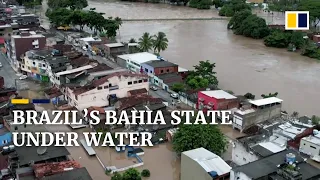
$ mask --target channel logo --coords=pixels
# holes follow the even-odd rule
[[[286,11],[285,14],[285,30],[309,30],[309,11]]]

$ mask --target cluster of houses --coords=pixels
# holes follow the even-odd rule
[[[311,118],[304,116],[297,118],[291,117],[281,111],[282,101],[281,99],[274,97],[256,100],[241,100],[237,97],[220,90],[215,91],[202,91],[198,92],[198,102],[197,104],[199,109],[212,109],[219,110],[230,109],[233,113],[233,128],[247,134],[234,140],[229,146],[232,146],[232,161],[226,162],[218,156],[204,148],[200,148],[188,151],[182,153],[181,160],[181,178],[186,180],[199,179],[219,179],[242,180],[268,179],[275,180],[316,180],[320,178],[320,174],[319,167],[316,165],[320,163],[320,125],[312,124]],[[171,130],[166,133],[169,141],[175,133]]]
[[[0,128],[0,138],[2,150],[0,157],[0,171],[1,169],[0,178],[3,179],[50,179],[54,180],[63,179],[77,179],[92,180],[86,168],[81,166],[78,162],[70,158],[70,154],[66,147],[59,147],[51,146],[47,147],[25,146],[18,147],[13,145],[12,140],[12,132],[44,132],[49,131],[42,125],[19,125],[13,124],[13,117],[12,110],[21,110],[26,111],[31,110],[35,110],[34,104],[25,104],[21,105],[12,105],[0,108],[9,108],[9,114],[2,114]],[[21,142],[21,136],[16,141]]]

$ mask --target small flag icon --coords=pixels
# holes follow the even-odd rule
[[[309,30],[309,11],[286,11],[285,14],[285,29],[288,30]]]

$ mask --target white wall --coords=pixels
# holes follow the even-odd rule
[[[21,61],[21,70],[27,72],[31,73],[32,72],[31,69],[32,67],[36,67],[37,68],[39,73],[40,73],[40,69],[46,70],[47,68],[47,64],[42,60],[38,60],[30,59],[26,56],[24,56],[24,65]],[[32,63],[34,62],[35,64]],[[43,66],[44,65],[46,66]]]
[[[253,153],[248,152],[244,146],[239,142],[234,141],[235,147],[233,147],[232,154],[232,161],[238,165],[243,165],[248,163],[251,162],[255,161],[259,159],[258,156],[257,156]]]
[[[319,156],[320,154],[320,145],[314,144],[310,142],[303,138],[302,140],[301,138],[300,144],[299,151],[311,156]],[[316,147],[314,148],[311,147]]]
[[[250,180],[252,179],[245,174],[241,172],[235,172],[232,170],[231,169],[230,176],[230,180]]]
[[[77,100],[71,89],[67,88],[68,94],[69,98],[70,96],[69,104],[73,106],[77,107],[78,110],[82,110],[91,106],[98,106],[100,107],[109,105],[108,99],[108,95],[113,94],[117,94],[115,95],[119,98],[127,97],[128,95],[128,91],[132,90],[145,88],[145,89],[149,90],[149,82],[144,82],[143,80],[149,78],[145,77],[126,77],[122,76],[120,77],[117,76],[110,78],[107,82],[99,86],[103,88],[99,90],[97,88],[93,89],[79,95],[78,94]],[[119,89],[114,90],[110,90],[110,87],[106,88],[103,87],[108,86],[110,85],[108,84],[112,84],[112,86],[119,86]],[[128,82],[138,81],[142,80],[142,83],[140,83],[128,85]]]

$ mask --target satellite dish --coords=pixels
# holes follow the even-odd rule
[[[46,153],[47,149],[47,147],[38,147],[37,152],[38,155],[42,155]]]

